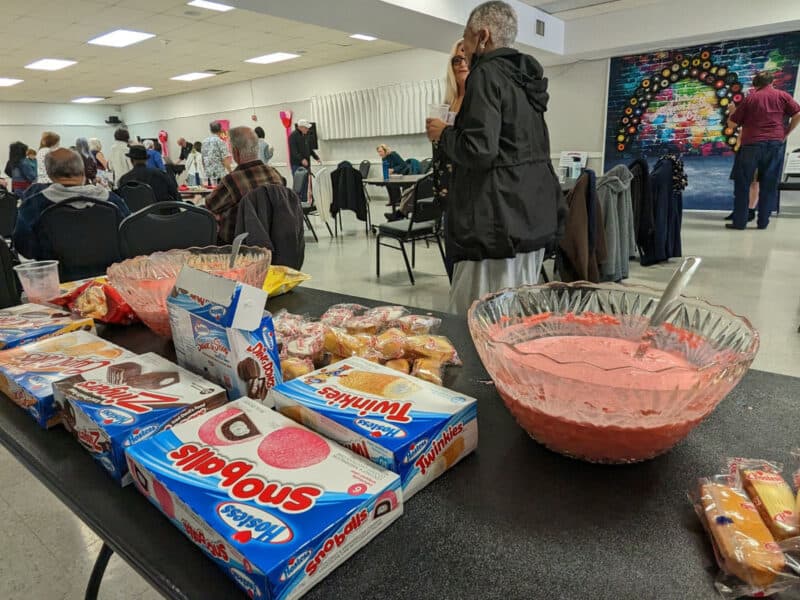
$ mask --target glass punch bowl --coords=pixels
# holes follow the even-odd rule
[[[166,304],[166,300],[174,285],[181,268],[185,265],[260,288],[263,284],[271,262],[271,250],[259,247],[241,246],[233,268],[228,267],[232,248],[228,245],[165,251],[136,257],[111,265],[107,271],[109,282],[115,287],[144,323],[157,334],[166,338],[172,338]]]
[[[646,287],[629,285],[554,282],[546,285],[521,287],[490,294],[473,303],[468,315],[469,329],[479,354],[508,410],[531,437],[554,451],[583,460],[602,463],[628,463],[650,459],[671,449],[699,424],[737,384],[752,363],[759,346],[759,335],[746,319],[700,299],[682,297],[663,325],[648,333],[653,352],[675,353],[682,359],[666,367],[642,359],[629,352],[630,361],[619,361],[612,350],[609,355],[588,359],[581,351],[582,340],[570,339],[570,353],[556,352],[565,340],[541,342],[540,338],[558,336],[588,336],[629,340],[637,346],[611,340],[611,345],[639,348],[647,321],[658,303],[660,292]]]

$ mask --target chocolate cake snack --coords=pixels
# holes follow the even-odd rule
[[[109,383],[120,384],[125,384],[129,382],[129,378],[141,374],[142,368],[140,364],[133,362],[124,362],[109,366],[107,373],[107,379]]]

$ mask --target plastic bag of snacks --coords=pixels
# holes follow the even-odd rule
[[[281,359],[281,367],[284,381],[288,381],[307,374],[315,370],[314,362],[308,358],[304,358],[289,356],[288,357]]]
[[[433,316],[425,315],[412,315],[414,314],[401,317],[389,324],[393,327],[397,327],[409,335],[422,335],[435,333],[441,323],[441,319]]]
[[[406,340],[405,349],[406,355],[412,357],[433,359],[443,364],[461,365],[462,363],[452,342],[446,337],[438,335],[419,335],[417,336],[409,336]]]
[[[286,266],[272,265],[269,269],[262,288],[267,292],[270,297],[278,296],[286,293],[293,289],[302,283],[311,279],[311,276]]]
[[[276,335],[280,344],[284,339],[290,339],[299,335],[304,324],[310,321],[306,316],[290,313],[285,309],[281,309],[273,314],[273,323]]]
[[[435,359],[421,358],[415,360],[410,374],[418,378],[438,385],[442,385],[443,375],[443,364]]]
[[[399,319],[409,314],[409,310],[402,306],[379,306],[367,310],[364,315],[378,322],[378,330],[386,326],[390,323]]]
[[[363,313],[368,307],[356,304],[343,303],[330,306],[321,317],[321,322],[331,327],[343,327],[345,322],[355,316]]]
[[[787,513],[787,497],[793,500],[791,491],[780,473],[779,465],[752,459],[729,459],[728,473],[698,480],[696,488],[688,494],[711,542],[720,572],[714,584],[725,599],[746,596],[765,596],[800,586],[800,564],[797,559],[800,548],[800,536],[780,538],[773,535],[773,530],[784,536],[787,532],[781,521],[791,522],[792,516]],[[789,503],[788,512],[794,513],[793,509]]]
[[[127,325],[138,321],[136,314],[115,288],[108,284],[105,277],[87,281],[73,288],[66,293],[52,300],[53,304],[65,307],[75,314],[85,317],[90,317],[101,322]]]
[[[768,461],[742,458],[730,458],[727,462],[729,483],[735,487],[744,491],[756,508],[760,516],[776,540],[780,541],[800,535],[800,525],[796,508],[795,497],[789,485],[782,475],[782,465]]]

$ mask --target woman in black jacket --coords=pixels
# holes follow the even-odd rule
[[[448,207],[447,229],[450,256],[455,263],[450,295],[450,310],[464,315],[471,303],[483,294],[506,287],[537,283],[545,246],[555,233],[560,186],[551,164],[549,136],[544,117],[548,99],[547,84],[541,65],[533,58],[510,48],[517,35],[517,14],[506,2],[492,1],[480,5],[472,11],[464,32],[464,50],[470,66],[463,103],[453,127],[439,120],[426,120],[428,139],[437,142],[454,164],[451,195],[455,201]]]

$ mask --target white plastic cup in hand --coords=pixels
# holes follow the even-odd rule
[[[449,110],[449,106],[445,104],[429,104],[428,107],[427,118],[432,119],[438,119],[445,122],[447,121],[448,114]]]
[[[19,278],[29,302],[36,303],[45,303],[59,295],[58,260],[45,260],[43,261],[31,261],[13,267]]]

